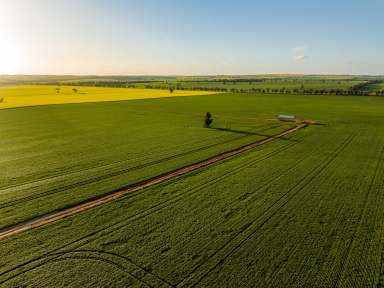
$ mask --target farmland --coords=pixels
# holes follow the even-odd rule
[[[384,220],[384,154],[383,97],[345,97],[243,93],[225,93],[216,95],[135,100],[129,101],[39,106],[0,110],[1,156],[1,226],[5,226],[118,188],[280,132],[293,125],[271,120],[278,114],[293,114],[302,119],[313,119],[324,125],[314,125],[241,155],[125,197],[50,225],[37,228],[2,241],[0,252],[0,285],[7,287],[61,287],[65,286],[122,287],[384,287],[384,249],[383,242]],[[202,128],[202,117],[206,111],[212,112],[215,120],[212,129]]]
[[[182,97],[183,96],[194,96],[204,94],[212,94],[212,92],[207,92],[203,93],[194,91],[173,91],[172,94],[168,91],[163,90],[125,89],[118,89],[91,87],[80,88],[68,86],[32,85],[25,85],[23,86],[12,86],[0,87],[0,99],[2,99],[0,109],[44,105],[76,103],[103,102],[120,101],[137,99],[156,98],[160,98],[174,96]]]
[[[384,81],[377,81],[377,82],[366,86],[366,90],[369,92],[374,93],[381,92],[380,95],[382,94],[383,96],[384,88]]]
[[[175,98],[156,99],[145,102],[136,101],[98,103],[84,103],[80,105],[52,105],[2,110],[1,127],[2,140],[0,186],[1,191],[0,222],[1,226],[9,225],[116,189],[222,152],[260,139],[286,129],[289,125],[266,120],[276,115],[270,114],[258,115],[227,112],[231,102],[226,102],[215,114],[215,129],[202,129],[204,109],[212,109],[216,101],[208,97],[221,97],[221,94],[208,96],[193,96],[208,100],[205,104],[198,101],[192,101],[188,110],[174,107]],[[22,92],[33,101],[36,87],[22,87]],[[118,94],[121,89],[108,88]],[[45,88],[51,92],[52,87]]]
[[[379,76],[348,76],[336,75],[332,76],[320,75],[250,75],[248,76],[218,76],[196,77],[170,77],[166,78],[162,77],[124,78],[101,79],[83,78],[67,80],[51,79],[50,83],[82,86],[111,87],[149,89],[168,89],[208,91],[228,92],[237,93],[251,93],[283,94],[316,95],[374,95],[379,96],[384,95],[380,89],[383,78]],[[47,84],[44,80],[36,83]]]
[[[14,84],[34,84],[67,85],[84,86],[132,88],[145,89],[164,89],[175,88],[181,90],[192,90],[209,91],[230,92],[234,93],[243,92],[271,93],[280,94],[298,94],[345,95],[370,94],[375,95],[378,87],[370,83],[383,81],[383,77],[375,76],[322,75],[271,74],[273,75],[254,75],[232,76],[227,75],[217,76],[112,76],[108,77],[94,76],[23,76],[25,77],[0,76],[0,80],[9,85]]]
[[[170,86],[177,87],[181,87],[185,89],[194,89],[200,87],[210,89],[214,88],[221,89],[242,89],[246,90],[253,89],[271,90],[276,89],[298,90],[299,89],[334,89],[347,90],[354,86],[364,82],[359,80],[315,80],[291,79],[265,79],[261,81],[260,80],[246,79],[240,79],[240,81],[236,79],[208,81],[174,81],[176,82],[169,81],[165,83],[163,82],[154,82],[147,84],[139,84],[135,86],[144,88],[148,85],[154,87],[166,87]]]

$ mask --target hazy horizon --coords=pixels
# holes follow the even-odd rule
[[[128,0],[94,0],[67,1],[61,0],[0,0],[0,38],[2,42],[0,48],[0,75],[89,75],[112,76],[165,75],[169,76],[287,74],[336,75],[384,75],[384,57],[381,50],[384,40],[380,37],[382,24],[381,12],[384,7],[384,1],[379,0],[359,1],[330,1],[312,2],[301,0],[287,1],[222,1]]]
[[[284,75],[291,76],[348,76],[355,77],[362,76],[383,77],[384,73],[382,74],[338,74],[328,73],[330,74],[324,73],[268,73],[234,74],[42,74],[38,73],[22,74],[17,73],[15,74],[0,74],[0,76],[56,76],[60,77],[63,76],[86,77],[101,77],[105,76],[110,77],[163,77],[161,76],[168,77],[204,77],[227,76],[234,76],[232,77],[241,76],[286,76]]]

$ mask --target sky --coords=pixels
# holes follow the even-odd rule
[[[327,74],[384,74],[384,0],[214,0],[0,0],[0,74],[140,75],[203,75],[284,73]]]

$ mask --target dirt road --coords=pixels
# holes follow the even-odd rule
[[[51,223],[103,204],[122,197],[127,194],[141,190],[175,178],[193,171],[213,164],[220,161],[248,151],[256,147],[270,142],[283,137],[298,130],[308,126],[308,123],[300,123],[298,125],[280,133],[241,147],[228,151],[219,154],[198,162],[166,173],[134,184],[129,185],[118,190],[103,195],[96,198],[92,198],[85,201],[63,209],[57,210],[41,216],[25,221],[16,224],[5,228],[0,229],[0,241],[20,233],[37,227]]]

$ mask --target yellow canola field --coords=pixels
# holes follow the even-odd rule
[[[167,90],[157,89],[116,88],[69,86],[35,85],[22,85],[16,86],[0,87],[0,109],[19,107],[44,105],[78,103],[95,102],[104,102],[154,98],[173,97],[195,96],[204,95],[218,94],[218,92],[197,91],[175,90],[172,94]],[[73,89],[79,90],[74,93]],[[56,92],[59,87],[59,93]]]

